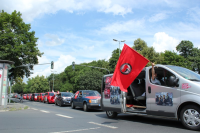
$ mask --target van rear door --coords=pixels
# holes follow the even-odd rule
[[[121,110],[122,104],[121,106],[122,100],[121,91],[119,87],[113,86],[111,86],[111,83],[113,74],[108,74],[110,75],[104,75],[103,80],[102,78],[101,94],[101,104],[102,110],[107,111],[121,112]]]

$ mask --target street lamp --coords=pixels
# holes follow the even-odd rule
[[[113,39],[113,41],[119,42],[119,57],[120,55],[120,42],[125,42],[125,40],[117,41],[119,40]]]

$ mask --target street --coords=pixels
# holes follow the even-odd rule
[[[127,114],[122,114],[118,115],[117,119],[108,119],[105,112],[100,110],[91,110],[88,112],[84,112],[81,108],[73,109],[69,106],[62,107],[56,106],[53,104],[47,104],[35,102],[24,100],[23,104],[25,104],[31,108],[26,110],[15,111],[1,112],[0,115],[1,120],[0,123],[0,132],[3,133],[26,133],[24,132],[31,133],[52,133],[56,132],[61,133],[74,132],[89,133],[87,132],[98,133],[113,133],[111,132],[120,133],[127,133],[131,132],[146,133],[144,132],[153,133],[161,133],[161,132],[165,133],[169,132],[170,133],[178,133],[178,132],[182,133],[195,132],[195,131],[188,130],[183,127],[181,123],[174,120],[159,119],[140,116],[136,116]],[[17,101],[19,99],[12,99]]]

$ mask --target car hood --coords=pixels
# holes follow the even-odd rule
[[[102,97],[98,96],[88,96],[84,98],[93,99],[100,99]]]

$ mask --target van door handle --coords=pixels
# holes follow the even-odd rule
[[[151,93],[151,87],[149,85],[148,89],[148,93]]]

